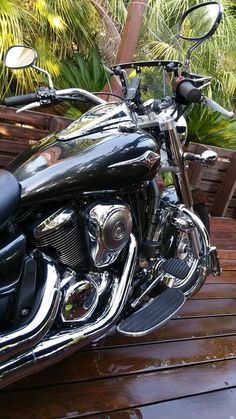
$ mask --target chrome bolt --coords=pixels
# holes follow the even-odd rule
[[[23,308],[22,310],[21,308],[20,314],[23,318],[24,317],[28,315],[29,311],[29,309],[27,308]]]

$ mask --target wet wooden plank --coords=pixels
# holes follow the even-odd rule
[[[234,193],[236,186],[236,154],[235,152],[232,156],[229,167],[228,167],[225,175],[216,195],[215,199],[213,203],[213,207],[210,212],[214,215],[223,217],[225,215],[227,208]]]
[[[125,376],[115,377],[69,384],[65,385],[50,386],[44,388],[30,389],[26,391],[3,391],[0,396],[1,413],[8,412],[9,417],[22,418],[22,412],[24,412],[24,419],[29,418],[59,418],[72,416],[72,411],[75,418],[82,415],[101,414],[103,412],[135,407],[144,404],[150,404],[176,398],[195,395],[209,391],[220,390],[236,385],[236,359],[220,362],[216,362],[172,369],[161,370],[144,374],[132,374]]]
[[[200,318],[192,318],[187,321],[183,318],[172,319],[164,326],[160,329],[145,336],[141,337],[130,337],[124,336],[116,332],[116,328],[114,327],[107,336],[93,343],[93,348],[100,348],[127,345],[132,345],[140,343],[146,344],[164,341],[181,340],[186,339],[184,340],[194,339],[202,337],[214,337],[232,334],[236,334],[236,318],[233,314],[232,316],[224,316]]]
[[[231,389],[220,390],[199,395],[160,403],[155,403],[155,404],[117,411],[109,412],[99,415],[92,415],[93,419],[128,419],[133,418],[158,419],[156,418],[165,419],[199,419],[199,412],[203,412],[201,414],[203,418],[212,419],[235,419],[236,405],[236,388],[229,388]]]
[[[212,239],[211,242],[214,245],[216,245],[218,249],[222,249],[226,248],[230,250],[234,250],[235,248],[235,239],[228,239],[216,240]]]
[[[236,259],[224,259],[222,257],[220,261],[222,269],[225,271],[236,271]]]
[[[236,299],[214,299],[196,300],[198,299],[192,300],[188,300],[177,314],[177,317],[185,318],[194,317],[223,316],[221,315],[236,315]]]
[[[225,259],[235,259],[236,261],[236,250],[227,250],[219,249],[218,252],[218,254],[220,258],[220,260]]]
[[[41,112],[29,111],[25,111],[21,113],[16,113],[17,109],[12,107],[0,106],[0,120],[6,120],[13,121],[19,123],[31,125],[38,128],[43,129],[50,129],[49,127],[52,122],[51,121],[55,119],[65,126],[72,121],[72,119],[53,115]]]
[[[217,284],[217,286],[214,284],[205,283],[198,293],[191,297],[193,299],[215,298],[235,298],[236,296],[236,284],[229,284],[221,283]]]
[[[6,166],[12,161],[14,157],[13,156],[1,155],[0,156],[0,167],[2,167],[2,168]]]
[[[233,228],[233,232],[234,231],[236,230],[236,220],[234,220],[230,218],[212,217],[211,216],[210,221],[211,225],[213,229],[216,233],[219,232],[231,232]]]
[[[0,140],[0,153],[7,153],[11,155],[16,155],[22,152],[28,148],[29,148],[29,144],[26,143],[26,142],[12,141],[7,140],[3,139],[5,140]]]
[[[220,276],[216,276],[210,275],[208,276],[205,283],[219,284],[223,283],[227,284],[228,283],[236,283],[236,271],[223,271]]]
[[[130,347],[116,348],[105,350],[84,350],[78,352],[59,364],[49,368],[47,371],[43,371],[30,378],[24,379],[20,383],[12,385],[10,389],[17,389],[39,387],[62,383],[76,382],[130,374],[145,373],[153,371],[190,365],[206,363],[210,360],[216,361],[227,359],[236,358],[236,336],[224,337],[205,339],[199,339],[193,340],[144,345],[138,345]]]

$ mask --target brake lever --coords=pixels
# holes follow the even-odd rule
[[[216,102],[203,95],[201,101],[204,104],[210,108],[214,111],[218,112],[227,117],[231,118],[236,115],[235,114],[233,111],[229,111],[224,108],[221,106]]]

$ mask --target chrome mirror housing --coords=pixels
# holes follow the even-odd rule
[[[222,18],[223,13],[223,9],[221,4],[215,1],[212,1],[196,5],[186,11],[181,18],[177,28],[179,36],[184,39],[192,41],[202,41],[208,38],[213,35],[217,28]]]
[[[37,53],[33,48],[20,45],[15,45],[17,46],[11,46],[7,51],[4,59],[4,63],[7,68],[16,69],[26,68],[32,66],[35,62],[37,58]]]

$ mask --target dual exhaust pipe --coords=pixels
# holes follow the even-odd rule
[[[115,279],[111,287],[111,296],[101,316],[94,322],[86,325],[68,329],[62,329],[58,332],[52,332],[45,337],[49,331],[57,315],[61,299],[60,282],[60,277],[55,266],[49,259],[45,258],[47,268],[45,290],[40,306],[36,315],[30,324],[17,331],[7,335],[1,338],[0,347],[0,388],[10,384],[26,376],[37,372],[61,360],[104,333],[118,318],[127,300],[129,288],[132,280],[136,261],[137,245],[134,237],[131,233],[127,259],[120,279]]]

